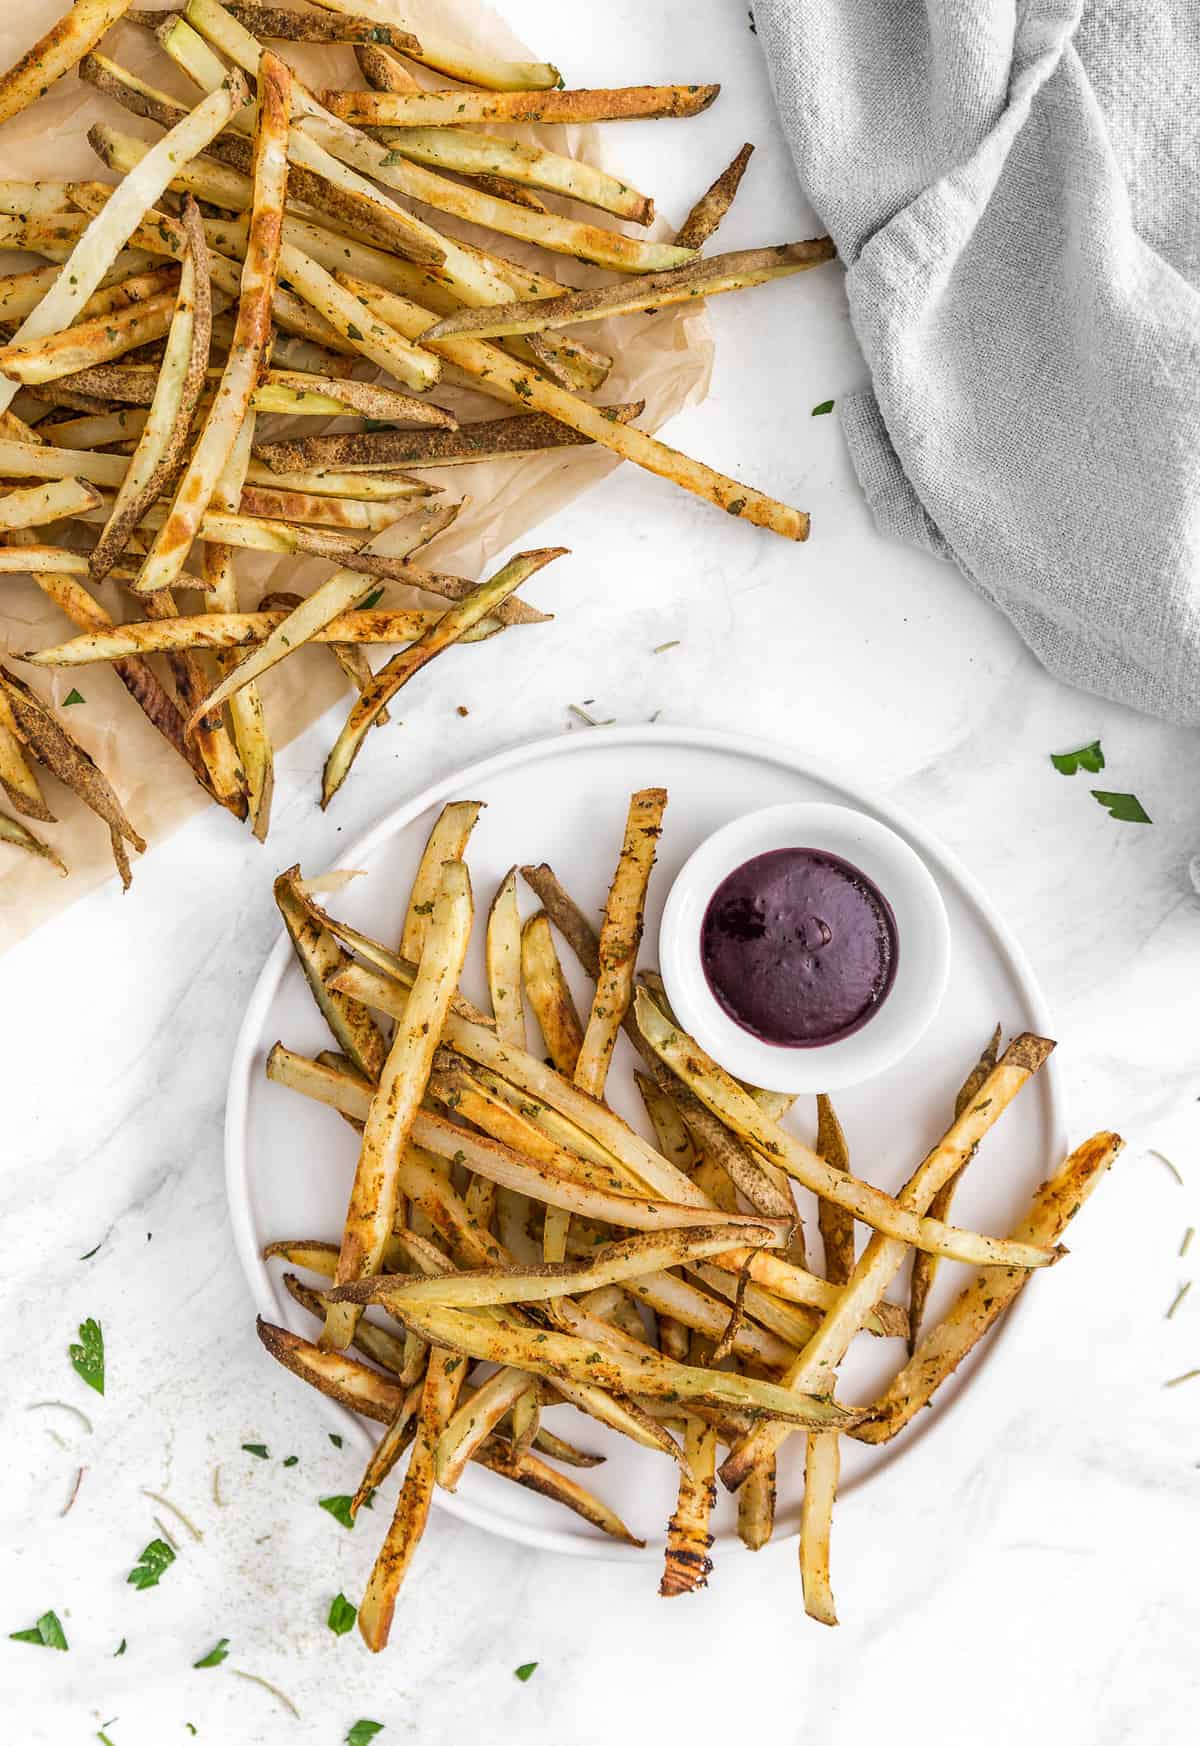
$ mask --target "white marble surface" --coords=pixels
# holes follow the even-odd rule
[[[339,1742],[360,1715],[425,1746],[491,1735],[528,1746],[583,1746],[683,1733],[698,1746],[762,1730],[789,1746],[846,1746],[859,1740],[1179,1746],[1195,1738],[1200,1385],[1162,1387],[1200,1361],[1200,1290],[1166,1323],[1169,1300],[1200,1260],[1176,1258],[1184,1227],[1200,1223],[1198,905],[1186,868],[1200,841],[1195,737],[1065,690],[1040,672],[1002,621],[949,569],[877,539],[849,473],[835,421],[807,411],[862,377],[834,271],[715,306],[718,358],[712,398],[672,428],[677,442],[812,509],[815,533],[807,549],[773,542],[627,469],[543,530],[577,555],[538,586],[557,621],[458,675],[372,743],[331,815],[314,807],[329,721],[283,756],[276,828],[265,852],[212,815],[140,864],[130,898],[106,887],[4,960],[4,1168],[0,1181],[6,1481],[0,1496],[2,1631],[57,1608],[72,1645],[66,1657],[0,1640],[3,1738],[43,1746],[91,1741],[103,1725],[114,1746],[226,1743]],[[228,1239],[222,1185],[221,1124],[226,1073],[240,1010],[276,931],[269,876],[295,859],[326,863],[386,805],[483,752],[567,726],[566,704],[588,698],[602,716],[736,727],[840,756],[943,834],[998,899],[1026,944],[1055,1011],[1076,1133],[1119,1126],[1130,1149],[1083,1220],[1072,1260],[1046,1281],[979,1387],[944,1428],[841,1510],[834,1549],[842,1628],[830,1633],[804,1620],[792,1545],[726,1559],[705,1595],[666,1605],[646,1568],[581,1564],[525,1551],[435,1515],[385,1659],[324,1628],[330,1594],[359,1591],[372,1549],[315,1507],[318,1496],[352,1487],[353,1465],[327,1441],[319,1403],[266,1364]],[[507,0],[524,36],[590,83],[721,77],[725,97],[698,123],[627,128],[629,168],[673,216],[746,136],[760,148],[727,237],[732,246],[808,233],[743,3],[612,0],[602,8]],[[1154,827],[1121,826],[1049,766],[1046,753],[1102,735],[1110,785],[1140,794]],[[155,1591],[136,1593],[124,1578],[163,1511],[143,1490],[165,1493],[202,1528]],[[102,1401],[75,1381],[64,1350],[84,1315],[104,1321],[109,1389]],[[95,1434],[26,1405],[52,1397],[91,1413]],[[297,1722],[234,1667],[277,1683],[303,1713]],[[258,1439],[301,1460],[290,1470],[239,1452]],[[223,1669],[191,1670],[220,1635],[232,1640]],[[1146,1151],[1153,1145],[1179,1162],[1183,1188]],[[59,1519],[79,1464],[87,1469],[70,1515]]]

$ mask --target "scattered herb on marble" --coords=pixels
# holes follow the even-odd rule
[[[264,1460],[269,1459],[269,1452],[268,1448],[265,1444],[257,1443],[248,1443],[240,1446],[244,1451]]]
[[[1164,1165],[1174,1178],[1176,1182],[1182,1186],[1184,1179],[1174,1162],[1159,1150],[1151,1148],[1148,1154],[1157,1159]]]
[[[98,1244],[79,1258],[82,1261],[90,1260],[99,1250],[102,1244]]]
[[[616,718],[609,718],[602,720],[595,718],[582,706],[571,703],[568,707],[571,713],[590,726],[597,727],[614,724]]]
[[[193,1663],[193,1667],[197,1669],[211,1668],[220,1665],[227,1658],[230,1639],[223,1637],[203,1657]]]
[[[86,1384],[103,1396],[105,1389],[105,1364],[103,1335],[100,1322],[90,1317],[79,1326],[79,1343],[71,1345],[68,1350],[71,1363],[76,1372]]]
[[[355,1524],[351,1509],[352,1497],[348,1494],[339,1494],[319,1500],[320,1506],[330,1514],[344,1527],[352,1530]]]
[[[25,1410],[29,1412],[44,1410],[60,1410],[68,1413],[80,1421],[85,1431],[89,1435],[93,1433],[94,1428],[91,1420],[81,1409],[68,1402],[55,1400],[32,1402]]]
[[[1055,770],[1065,776],[1073,776],[1081,769],[1091,773],[1098,773],[1105,768],[1105,759],[1099,739],[1074,750],[1060,754],[1050,754],[1050,760]]]
[[[1179,1306],[1186,1297],[1191,1288],[1192,1282],[1189,1280],[1180,1286],[1167,1311],[1165,1319],[1169,1320],[1173,1318]]]
[[[238,1668],[230,1668],[229,1673],[234,1676],[256,1685],[270,1693],[296,1718],[300,1720],[300,1711],[293,1701],[275,1685],[262,1677]]]
[[[159,1504],[177,1518],[180,1523],[185,1527],[195,1541],[199,1542],[203,1540],[203,1533],[179,1507],[170,1498],[146,1488],[142,1488],[142,1495]]]
[[[286,1469],[298,1464],[299,1457],[293,1454],[283,1459],[282,1464]]]
[[[357,1610],[340,1591],[332,1600],[327,1618],[327,1627],[339,1636],[347,1633],[353,1628],[357,1614]]]
[[[174,1562],[176,1554],[164,1540],[157,1538],[147,1544],[126,1581],[141,1590],[157,1586],[163,1573]]]
[[[1165,1382],[1163,1387],[1172,1388],[1184,1384],[1200,1376],[1200,1368],[1193,1368]]]
[[[117,1648],[113,1653],[113,1659],[126,1654],[127,1644],[126,1638],[122,1638]]]
[[[57,1614],[52,1609],[40,1616],[33,1627],[9,1633],[11,1640],[30,1643],[40,1646],[67,1652],[69,1646]]]
[[[1185,1230],[1178,1253],[1180,1258],[1184,1257],[1188,1252],[1194,1233],[1194,1227],[1190,1226]]]
[[[1130,822],[1144,824],[1152,824],[1152,820],[1136,796],[1131,793],[1110,791],[1092,790],[1092,795],[1100,805],[1106,809],[1112,818],[1121,822]]]
[[[813,406],[811,415],[813,417],[826,415],[832,412],[835,402],[832,398]]]
[[[529,1680],[539,1664],[535,1661],[518,1666],[514,1671],[514,1676],[523,1683]]]
[[[97,1731],[96,1738],[101,1744],[101,1746],[115,1746],[110,1737],[103,1729]]]
[[[384,1725],[368,1719],[360,1719],[351,1728],[346,1737],[346,1746],[366,1746],[378,1734],[383,1731]]]
[[[73,687],[63,701],[63,707],[86,703],[86,700],[80,692]]]
[[[330,1441],[333,1445],[339,1449],[343,1447],[344,1440],[341,1434],[333,1433],[327,1433]]]
[[[60,1512],[60,1517],[65,1517],[71,1510],[76,1500],[86,1469],[81,1465],[77,1470],[72,1488],[63,1508]]]
[[[652,651],[653,654],[658,655],[681,645],[681,639],[675,639],[663,643],[655,647]]]

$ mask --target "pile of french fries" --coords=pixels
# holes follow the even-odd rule
[[[355,701],[325,766],[321,804],[328,805],[398,691],[444,649],[545,619],[515,592],[560,551],[524,552],[486,581],[438,573],[415,559],[454,518],[458,504],[430,507],[425,470],[596,443],[749,521],[797,540],[807,537],[808,516],[675,451],[635,425],[641,403],[597,404],[613,359],[586,343],[587,323],[763,284],[833,258],[828,238],[701,258],[736,193],[752,149],[746,146],[669,242],[628,235],[611,220],[647,226],[655,213],[650,198],[596,167],[492,127],[699,114],[718,95],[716,85],[568,91],[551,65],[501,62],[387,20],[376,0],[319,0],[319,11],[189,0],[176,11],[139,11],[126,0],[82,0],[0,80],[0,124],[27,108],[70,71],[158,132],[154,141],[105,122],[87,136],[110,180],[0,184],[0,247],[28,252],[43,264],[0,278],[0,574],[30,574],[81,635],[21,657],[35,666],[71,669],[105,661],[211,797],[266,837],[274,767],[260,684],[266,673],[307,644],[324,644],[355,690]],[[67,870],[26,821],[52,820],[33,766],[49,768],[109,825],[122,878],[129,882],[127,847],[143,846],[112,790],[51,709],[0,666],[0,782],[18,817],[0,816],[0,837]],[[235,554],[246,551],[325,558],[333,572],[302,600],[244,611]],[[98,45],[118,20],[144,25],[192,96],[184,102],[123,67]],[[368,89],[309,90],[279,49],[289,43],[353,45]],[[441,607],[370,611],[360,604],[384,582],[443,599]],[[500,403],[505,416],[465,423],[438,400],[464,387]],[[269,425],[277,416],[369,420],[369,427],[296,437]],[[575,290],[557,269],[565,257],[621,276],[597,288]],[[536,268],[503,253],[509,240],[541,250]],[[609,222],[581,221],[552,203],[565,200]],[[400,646],[376,673],[365,650]],[[473,226],[487,245],[460,240],[457,224]]]
[[[668,1524],[661,1594],[677,1596],[706,1584],[717,1477],[737,1495],[740,1539],[759,1549],[773,1534],[777,1453],[792,1434],[807,1438],[799,1552],[805,1607],[817,1621],[837,1623],[830,1580],[830,1532],[842,1437],[883,1444],[912,1420],[1038,1270],[1058,1259],[1062,1232],[1123,1146],[1111,1132],[1086,1141],[1042,1186],[1010,1236],[995,1238],[948,1223],[954,1189],[985,1137],[1055,1047],[1037,1035],[993,1036],[964,1083],[945,1133],[895,1196],[854,1174],[846,1139],[829,1098],[820,1098],[812,1147],[782,1124],[794,1100],[737,1084],[675,1022],[656,974],[637,970],[646,895],[667,805],[664,789],[635,793],[598,936],[547,864],[519,869],[540,907],[522,919],[516,867],[502,881],[486,918],[485,953],[490,1013],[475,1008],[458,986],[473,928],[473,894],[464,854],[481,806],[469,800],[446,805],[429,836],[395,948],[333,917],[295,867],[275,884],[281,916],[335,1046],[311,1059],[276,1043],[265,1066],[269,1080],[327,1106],[362,1135],[341,1243],[299,1236],[272,1243],[265,1253],[321,1277],[316,1286],[284,1273],[289,1294],[322,1325],[315,1341],[260,1320],[258,1333],[271,1355],[320,1391],[385,1427],[355,1494],[354,1511],[410,1449],[396,1510],[358,1613],[369,1647],[382,1648],[437,1485],[454,1491],[470,1461],[556,1500],[617,1540],[642,1544],[609,1505],[563,1471],[596,1461],[542,1423],[543,1407],[564,1401],[678,1466],[678,1505]],[[907,1359],[878,1399],[855,1407],[836,1398],[839,1365],[856,1336],[907,1341]],[[604,1099],[621,1033],[641,1061],[636,1077],[654,1140],[643,1138]],[[922,1310],[940,1257],[979,1269],[942,1321],[922,1334]],[[578,1011],[559,956],[556,929],[594,986],[587,1016]],[[792,1194],[796,1183],[816,1196],[824,1266],[819,1272]],[[913,1269],[907,1307],[884,1295],[911,1256]]]

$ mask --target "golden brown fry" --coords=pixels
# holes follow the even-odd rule
[[[199,209],[191,196],[184,197],[181,219],[188,246],[163,362],[149,415],[106,525],[90,558],[91,581],[100,582],[127,548],[132,533],[171,482],[185,450],[194,417],[206,380],[212,333],[212,304],[207,249]]]
[[[488,580],[479,584],[467,597],[451,606],[432,629],[410,648],[393,657],[379,670],[369,691],[357,699],[325,764],[321,805],[326,808],[343,783],[378,713],[417,672],[458,640],[534,573],[566,553],[563,547],[519,554]]]
[[[346,1408],[379,1423],[388,1424],[403,1407],[406,1391],[394,1379],[345,1354],[327,1351],[284,1328],[268,1323],[260,1316],[256,1324],[259,1339],[271,1356],[302,1379]]]
[[[66,479],[36,486],[11,490],[0,496],[0,532],[6,533],[19,529],[44,526],[57,520],[82,515],[102,502],[100,494],[84,480]]]
[[[17,811],[25,817],[48,823],[57,822],[45,801],[34,769],[24,755],[15,719],[6,695],[0,687],[0,785]]]
[[[286,64],[268,51],[263,56],[259,71],[258,115],[254,150],[254,200],[233,345],[216,396],[178,488],[170,514],[157,536],[135,587],[147,594],[171,586],[177,579],[239,436],[265,363],[281,249],[282,212],[287,182],[287,137],[291,108],[291,73]]]
[[[67,865],[55,851],[18,820],[0,811],[0,841],[21,849],[50,863],[64,878],[69,872]]]
[[[239,24],[259,38],[321,44],[383,43],[406,54],[420,49],[420,41],[412,33],[397,26],[388,26],[360,16],[330,16],[300,12],[288,7],[234,3],[224,8]],[[183,16],[181,12],[136,9],[128,14],[129,20],[152,30],[158,29],[166,19]]]
[[[65,15],[9,69],[0,78],[0,124],[33,105],[59,79],[69,72],[127,10],[131,0],[76,0]]]
[[[0,348],[0,372],[13,387],[17,384],[42,384],[106,362],[166,335],[177,301],[173,289],[109,315],[99,315],[42,340],[15,341]]]
[[[423,1374],[425,1359],[423,1354],[414,1362],[410,1362],[407,1340],[363,1318],[358,1324],[352,1344],[375,1363],[391,1373],[400,1387],[411,1387]],[[276,1254],[317,1271],[331,1280],[335,1275],[338,1252],[337,1244],[312,1244],[276,1243],[264,1249],[264,1258]],[[284,1273],[283,1282],[291,1297],[323,1324],[330,1306],[325,1295],[302,1284],[293,1273]]]
[[[97,764],[26,684],[0,665],[0,683],[22,744],[77,795],[109,828],[113,838],[114,855],[126,889],[129,884],[128,865],[117,843],[128,842],[139,854],[145,851],[146,844],[130,823],[116,795]]]
[[[296,890],[300,878],[298,865],[280,875],[273,886],[276,902],[313,995],[341,1050],[347,1055],[360,1073],[374,1084],[382,1069],[387,1055],[383,1039],[364,1006],[327,986],[327,978],[340,966],[350,965],[350,957],[305,906]]]
[[[826,1277],[834,1284],[845,1285],[853,1272],[855,1261],[854,1217],[843,1207],[823,1197],[818,1199],[818,1217],[824,1252]],[[830,1097],[819,1093],[817,1100],[818,1123],[815,1151],[827,1164],[845,1174],[849,1172],[849,1153],[844,1133]]]
[[[620,119],[696,116],[710,106],[720,91],[719,84],[680,86],[642,86],[613,89],[486,93],[452,90],[414,94],[326,90],[321,99],[333,115],[361,126],[465,127],[497,122],[571,124]]]
[[[709,1525],[716,1498],[715,1474],[717,1433],[713,1427],[690,1415],[685,1418],[684,1454],[685,1462],[680,1472],[676,1508],[669,1522],[664,1569],[659,1588],[660,1596],[671,1597],[695,1591],[706,1586],[712,1563],[709,1553],[714,1540]]]
[[[887,1442],[909,1423],[1021,1292],[1029,1276],[1023,1269],[984,1269],[961,1293],[944,1319],[924,1336],[912,1357],[872,1407],[855,1436],[874,1444]],[[1125,1142],[1114,1133],[1099,1132],[1071,1154],[1054,1176],[1040,1186],[1014,1232],[1022,1241],[1056,1243],[1121,1151]]]
[[[616,1037],[632,999],[636,961],[643,931],[646,894],[657,851],[667,799],[666,789],[644,789],[631,796],[622,847],[606,905],[599,943],[599,976],[574,1075],[575,1083],[595,1098],[602,1098]]]
[[[583,1028],[557,954],[548,918],[543,910],[524,923],[521,935],[521,968],[525,991],[553,1064],[560,1073],[573,1077],[583,1037]]]
[[[207,649],[232,652],[259,645],[286,621],[290,609],[272,606],[268,610],[246,613],[213,613],[122,624],[107,632],[93,633],[47,649],[27,653],[21,657],[36,666],[80,666],[137,655],[184,649]],[[437,618],[437,613],[416,609],[389,612],[381,610],[342,612],[311,637],[313,643],[352,645],[414,642]],[[31,561],[44,561],[47,549],[39,548],[29,554]]]
[[[496,893],[488,917],[485,942],[486,969],[497,1033],[502,1039],[521,1048],[526,1048],[526,1032],[521,973],[521,919],[516,897],[516,866],[507,873]]]
[[[562,327],[660,308],[748,288],[806,270],[834,258],[836,252],[829,238],[822,238],[712,257],[669,271],[644,276],[631,283],[571,292],[553,300],[535,299],[460,311],[442,318],[426,337],[426,343],[457,336],[481,339],[552,332]]]
[[[738,1523],[739,1538],[750,1550],[759,1550],[770,1541],[774,1526],[776,1503],[776,1464],[773,1458],[748,1478],[737,1493]]]
[[[937,1257],[918,1250],[914,1255],[910,1289],[910,1323],[908,1343],[910,1357],[916,1348],[921,1321],[937,1268]],[[978,1093],[997,1060],[1001,1039],[1001,1027],[997,1025],[991,1038],[957,1094],[955,1105],[956,1117],[961,1115]],[[962,1175],[961,1169],[934,1197],[930,1204],[930,1215],[944,1221],[948,1218],[955,1191]],[[963,1170],[969,1167],[973,1153],[964,1163]]]
[[[584,445],[590,440],[552,418],[538,414],[521,414],[463,425],[454,431],[415,432],[399,430],[347,433],[320,437],[283,440],[262,445],[257,452],[270,468],[280,472],[298,468],[438,467],[504,459],[518,459],[547,450]],[[645,409],[642,401],[600,409],[616,422],[627,423]]]
[[[694,206],[676,234],[675,241],[681,246],[699,249],[716,231],[735,198],[755,147],[746,142],[728,166]]]
[[[405,1450],[413,1441],[423,1393],[423,1381],[412,1386],[402,1407],[392,1420],[370,1456],[349,1506],[350,1517],[356,1520],[358,1511],[389,1475]]]
[[[444,862],[430,925],[403,1020],[399,1022],[369,1110],[346,1217],[336,1279],[339,1287],[378,1272],[397,1213],[400,1165],[427,1084],[435,1050],[463,966],[474,916],[469,875],[461,859]],[[323,1342],[344,1349],[352,1336],[359,1314],[352,1303],[342,1303],[327,1319]]]
[[[430,832],[415,876],[404,919],[400,944],[401,957],[415,966],[421,958],[441,879],[441,869],[446,860],[462,860],[482,807],[481,801],[451,802],[443,807]]]
[[[1057,1258],[1052,1251],[1033,1245],[1015,1245],[970,1231],[962,1231],[914,1213],[868,1183],[834,1169],[765,1115],[750,1097],[689,1038],[672,1026],[643,988],[637,994],[637,1022],[656,1052],[713,1111],[764,1156],[779,1164],[811,1191],[832,1200],[869,1225],[902,1242],[974,1264],[1013,1264],[1034,1267],[1050,1265]],[[1009,1098],[1029,1076],[1021,1058],[1013,1057]],[[997,1097],[990,1109],[981,1110],[980,1137],[1003,1110]],[[1053,1046],[1036,1038],[1025,1051],[1040,1064]]]
[[[840,1470],[840,1445],[836,1434],[812,1434],[807,1439],[804,1487],[801,1510],[800,1563],[806,1613],[819,1622],[832,1626],[838,1624],[830,1579],[830,1532]]]
[[[899,1195],[896,1203],[907,1213],[919,1214],[1048,1058],[1055,1044],[1026,1032],[1011,1042],[974,1102],[927,1155]],[[825,1386],[862,1323],[865,1312],[876,1305],[907,1257],[908,1242],[875,1230],[838,1301],[784,1379],[784,1387]],[[734,1490],[748,1474],[776,1452],[783,1439],[768,1428],[741,1439],[721,1467],[721,1479]],[[1014,1254],[1027,1253],[1034,1245],[1021,1242],[1005,1246]]]

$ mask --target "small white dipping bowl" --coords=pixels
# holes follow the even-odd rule
[[[736,819],[703,842],[681,869],[667,899],[660,931],[660,966],[668,997],[681,1025],[730,1073],[749,1084],[789,1094],[843,1089],[884,1073],[915,1045],[933,1018],[943,997],[949,972],[950,932],[945,906],[933,876],[908,843],[893,830],[864,813],[834,804],[798,802],[773,806]],[[885,998],[857,1032],[826,1044],[783,1046],[766,1042],[740,1026],[720,1005],[706,979],[701,956],[701,928],[710,900],[729,873],[761,854],[787,848],[807,848],[837,855],[869,876],[890,904],[895,918],[898,949],[894,981]]]

